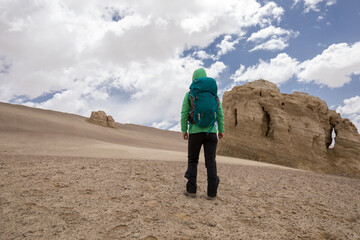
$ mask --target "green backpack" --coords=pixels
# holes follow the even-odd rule
[[[213,78],[205,77],[201,77],[203,78],[198,78],[194,80],[190,86],[189,98],[191,102],[188,121],[192,124],[195,124],[200,127],[208,127],[212,125],[217,121],[218,117],[219,108],[220,104],[219,103],[219,99],[217,95],[217,86],[216,82]]]

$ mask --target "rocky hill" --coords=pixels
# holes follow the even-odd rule
[[[234,88],[223,95],[223,106],[226,124],[225,128],[226,136],[219,144],[218,153],[222,155],[244,158],[308,170],[333,174],[360,177],[360,137],[355,126],[347,119],[343,119],[335,110],[330,110],[325,102],[317,97],[311,96],[305,93],[297,92],[290,94],[281,93],[278,87],[272,83],[261,79]],[[334,146],[331,146],[333,130],[336,134]]]

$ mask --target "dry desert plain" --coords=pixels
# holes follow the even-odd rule
[[[202,155],[200,161],[198,181],[199,188],[197,198],[193,199],[184,196],[187,146],[180,133],[127,124],[118,124],[116,129],[99,126],[88,122],[85,117],[70,114],[15,105],[0,102],[0,239],[360,239],[360,180],[356,179],[297,170],[253,161],[217,156],[218,173],[221,180],[217,199],[213,201],[206,200],[206,173]]]

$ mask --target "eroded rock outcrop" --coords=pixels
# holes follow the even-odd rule
[[[318,98],[305,93],[295,92],[291,94],[283,94],[275,84],[261,79],[235,87],[230,91],[224,94],[222,103],[225,117],[225,130],[226,134],[223,140],[219,142],[218,154],[219,154],[273,163],[291,167],[327,173],[360,177],[360,136],[355,126],[347,119],[342,119],[338,113],[329,109],[326,103]],[[334,147],[331,146],[333,129],[336,134]]]
[[[108,127],[116,128],[115,122],[112,116],[108,115],[108,117],[104,111],[96,111],[98,112],[93,111],[89,119],[90,122],[103,126]]]
[[[107,118],[107,125],[110,127],[115,128],[116,127],[115,122],[115,121],[111,115],[108,115]]]

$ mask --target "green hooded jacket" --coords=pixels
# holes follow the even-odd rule
[[[206,132],[216,133],[217,131],[215,127],[216,126],[202,127],[197,126],[194,124],[190,124],[189,128],[188,130],[188,119],[190,107],[191,103],[189,97],[189,92],[187,92],[184,98],[182,106],[181,115],[181,130],[184,134],[185,133],[189,130],[189,134],[204,132],[208,133]],[[219,132],[222,133],[224,132],[224,118],[222,106],[220,101],[220,106],[218,115],[218,119],[217,123]],[[193,74],[192,80],[194,81],[195,79],[203,77],[207,77],[205,70],[202,68],[198,68],[200,69],[195,70]]]

